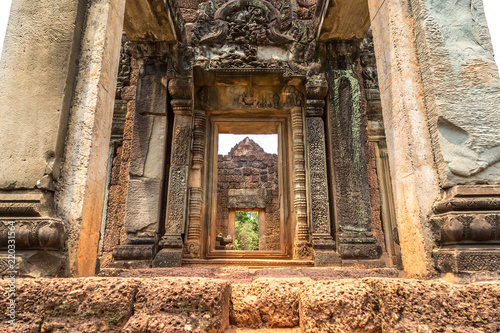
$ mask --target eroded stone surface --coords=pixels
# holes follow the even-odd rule
[[[298,290],[305,280],[296,278],[287,279],[259,278],[254,281],[250,284],[236,284],[232,285],[231,305],[231,310],[230,314],[231,324],[241,327],[294,327],[298,325],[299,321],[298,309],[299,305],[299,297]]]
[[[301,327],[303,332],[379,332],[385,330],[401,332],[412,332],[417,326],[423,332],[433,332],[446,330],[460,332],[492,332],[498,330],[500,314],[500,286],[496,283],[475,284],[460,286],[434,281],[405,280],[395,279],[372,279],[325,281],[306,284],[301,288],[300,309]]]
[[[222,332],[228,324],[230,288],[228,282],[215,280],[194,278],[187,279],[179,278],[132,279],[126,278],[89,278],[85,279],[22,279],[17,281],[16,312],[16,323],[12,327],[8,322],[7,302],[2,302],[0,306],[2,317],[0,324],[0,332],[51,332],[56,331],[75,332],[183,332],[189,329],[194,332]],[[8,299],[7,294],[9,289],[7,280],[1,280],[0,285],[1,293],[4,299]]]
[[[296,330],[299,323],[302,332],[415,332],[416,327],[423,332],[497,332],[500,328],[500,286],[497,282],[456,285],[440,281],[430,281],[382,278],[344,279],[314,281],[308,278],[290,278],[285,275],[281,278],[260,278],[249,284],[202,278],[96,278],[74,279],[18,279],[17,284],[16,307],[16,325],[8,326],[7,302],[0,303],[1,322],[0,331],[5,332],[186,332],[222,332],[227,328],[234,331],[245,328],[261,328],[266,329],[290,327]],[[2,280],[0,284],[0,294],[7,300],[8,281]],[[234,326],[228,327],[230,317]],[[232,269],[235,273],[241,269]]]
[[[136,296],[134,315],[125,328],[125,332],[142,332],[146,331],[159,332],[174,332],[187,331],[188,325],[193,331],[216,332],[222,332],[228,324],[230,288],[229,283],[222,281],[193,278],[189,279],[181,278],[158,278],[143,281]]]
[[[125,231],[129,233],[145,232],[149,231],[153,235],[158,224],[160,204],[161,186],[161,181],[157,179],[153,179],[142,177],[136,178],[132,176],[128,183],[127,200],[134,204],[127,204],[125,214]]]

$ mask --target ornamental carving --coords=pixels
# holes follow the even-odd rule
[[[172,158],[171,164],[175,166],[180,166],[188,164],[188,153],[190,148],[191,132],[191,127],[187,126],[177,126],[174,132],[174,138]]]
[[[217,8],[217,3],[208,2],[200,6],[200,14],[197,22],[193,30],[194,35],[193,40],[201,44],[208,43],[223,43],[228,39],[238,44],[254,44],[258,45],[274,43],[288,43],[293,41],[292,37],[284,35],[281,31],[282,28],[287,28],[287,24],[282,25],[281,18],[281,14],[271,3],[261,0],[232,0]],[[290,7],[286,6],[283,11],[290,13]]]
[[[306,120],[307,126],[307,141],[309,152],[308,159],[309,165],[310,185],[311,207],[310,209],[312,220],[313,233],[330,233],[330,227],[327,183],[325,151],[326,153],[323,124],[323,120],[317,116]]]
[[[165,234],[179,234],[184,232],[184,226],[186,210],[187,184],[188,166],[172,166],[170,170],[169,184],[168,195],[167,208]]]
[[[291,6],[288,1],[273,3],[263,0],[232,0],[227,2],[221,1],[211,1],[200,4],[198,18],[192,27],[191,44],[195,51],[195,65],[212,68],[259,68],[270,69],[281,68],[285,69],[288,76],[299,72],[303,74],[312,68],[318,68],[317,47],[314,33],[315,29],[313,20],[297,20]],[[263,51],[267,47],[272,47],[272,52]]]

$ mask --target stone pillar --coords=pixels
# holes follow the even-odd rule
[[[206,114],[202,111],[195,111],[194,116],[193,147],[193,153],[189,183],[189,202],[188,211],[187,232],[183,254],[187,258],[200,258],[201,250],[201,238],[202,212],[204,195],[202,187],[203,166],[204,166],[206,138],[206,127],[207,123]]]
[[[327,76],[329,91],[328,127],[329,131],[330,173],[333,184],[333,191],[335,219],[337,226],[338,251],[343,259],[378,259],[383,251],[371,232],[371,221],[372,217],[367,167],[365,121],[361,101],[361,92],[357,70],[359,59],[359,49],[355,42],[328,43],[328,67]]]
[[[328,89],[324,75],[319,75],[308,79],[306,86],[306,147],[309,202],[309,213],[311,224],[312,244],[314,255],[315,266],[324,266],[339,265],[341,261],[338,255],[334,250],[335,244],[331,234],[331,228],[326,159],[325,133],[324,124],[322,117],[324,112],[325,99]]]
[[[461,0],[451,3],[446,1],[437,3],[429,0],[411,0],[411,8],[415,23],[415,33],[432,148],[442,191],[438,201],[434,202],[431,224],[438,247],[432,251],[435,267],[442,273],[467,274],[474,271],[500,271],[500,129],[500,82],[481,0]]]
[[[304,155],[305,151],[304,146],[304,134],[303,107],[296,106],[291,108],[292,134],[293,167],[294,179],[294,204],[296,220],[296,227],[294,245],[294,251],[293,258],[301,260],[311,259],[313,254],[310,245],[310,240],[307,209],[306,184],[305,161]]]
[[[498,121],[500,117],[500,83],[493,57],[481,1],[434,2],[426,0],[399,1],[395,0],[378,1],[370,0],[370,7],[388,148],[402,256],[405,270],[410,276],[433,276],[436,268],[442,273],[461,273],[499,270],[499,245],[497,192],[500,181],[500,159]]]
[[[192,83],[190,79],[171,79],[168,88],[172,97],[171,104],[175,115],[174,119],[172,143],[171,160],[166,209],[165,232],[159,244],[160,250],[153,261],[153,265],[157,267],[165,267],[180,266],[183,244],[182,234],[185,233],[188,193],[189,173],[191,153],[192,117]]]
[[[113,106],[125,0],[75,1],[36,1],[14,0],[12,7],[0,72],[0,110],[2,121],[1,139],[0,204],[1,220],[0,243],[3,250],[8,243],[8,226],[15,225],[17,268],[20,275],[35,276],[73,275],[82,276],[94,274],[99,236]]]
[[[157,43],[153,45],[144,44],[133,47],[133,52],[139,66],[139,75],[136,93],[134,124],[132,136],[129,176],[125,213],[124,227],[127,237],[123,244],[113,249],[114,262],[109,267],[149,267],[153,258],[153,250],[160,220],[164,179],[164,169],[166,149],[167,123],[167,64],[164,58],[169,45]]]

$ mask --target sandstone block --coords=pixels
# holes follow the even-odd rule
[[[125,231],[128,233],[134,233],[146,230],[155,231],[158,224],[160,204],[161,185],[161,181],[157,179],[141,178],[131,178],[129,182],[127,196],[127,202],[125,214]]]
[[[377,332],[388,330],[407,332],[414,331],[417,326],[426,332],[434,332],[444,328],[451,331],[466,332],[493,331],[498,329],[498,318],[500,318],[500,287],[494,283],[474,284],[462,286],[440,282],[411,280],[368,278],[360,280],[347,279],[335,281],[306,282],[300,291],[300,312],[301,328],[303,332]]]
[[[188,328],[194,331],[213,332],[222,332],[228,324],[230,291],[230,286],[227,281],[193,278],[156,278],[143,281],[137,293],[134,310],[134,315],[124,328],[124,332],[142,332],[146,331],[157,332],[179,332]]]
[[[0,293],[3,301],[0,305],[0,313],[2,318],[0,322],[0,331],[5,332],[37,332],[43,320],[43,302],[41,298],[36,295],[42,295],[43,285],[42,280],[18,279],[15,283],[16,294],[15,297],[16,306],[15,311],[15,324],[12,325],[7,322],[11,319],[9,309],[7,308],[9,300],[14,298],[8,297],[10,286],[12,280],[0,280]]]
[[[232,287],[231,304],[231,323],[240,327],[251,327],[255,328],[262,327],[274,328],[283,327],[294,327],[298,325],[299,321],[299,290],[304,281],[296,278],[288,279],[258,278],[250,284],[234,284]]]

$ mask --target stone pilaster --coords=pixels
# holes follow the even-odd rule
[[[153,261],[153,265],[157,267],[163,267],[180,266],[183,244],[182,236],[185,232],[188,198],[189,173],[191,153],[192,121],[192,87],[191,80],[187,79],[173,79],[169,81],[169,92],[172,97],[171,104],[175,115],[173,129],[171,160],[166,208],[165,232],[159,244],[160,250]]]
[[[309,214],[311,221],[312,245],[314,253],[315,266],[325,266],[338,265],[341,261],[338,255],[334,250],[335,244],[331,234],[331,228],[327,173],[326,156],[325,133],[324,122],[322,118],[324,111],[325,99],[328,89],[324,75],[319,75],[308,79],[306,87],[306,128],[307,170],[309,189],[308,193],[309,205]]]
[[[293,259],[311,259],[313,254],[310,245],[310,240],[307,209],[306,184],[305,161],[304,155],[305,151],[304,146],[303,108],[296,106],[291,109],[293,155],[294,189],[294,205],[296,217],[296,227],[294,245],[294,250]]]
[[[203,198],[202,180],[205,152],[206,128],[207,120],[204,112],[196,111],[194,115],[193,146],[193,152],[191,172],[192,173],[189,193],[189,199],[186,244],[184,246],[183,256],[189,258],[199,258],[201,253],[201,228],[202,220]]]
[[[167,64],[165,58],[168,48],[168,44],[160,43],[154,43],[150,45],[144,43],[132,46],[132,51],[139,65],[139,76],[136,91],[134,125],[132,136],[129,176],[125,213],[124,226],[127,237],[124,243],[112,250],[114,261],[109,267],[149,267],[153,258],[153,252],[157,230],[160,222],[164,176],[164,166],[166,150],[167,120]]]
[[[371,222],[372,216],[370,200],[370,193],[367,167],[365,121],[361,101],[361,91],[358,77],[356,72],[359,59],[359,48],[355,42],[349,43],[340,42],[328,44],[328,63],[327,79],[330,92],[329,97],[328,123],[329,127],[330,172],[334,187],[333,192],[335,217],[337,228],[338,251],[343,259],[378,259],[383,251],[371,232]]]

